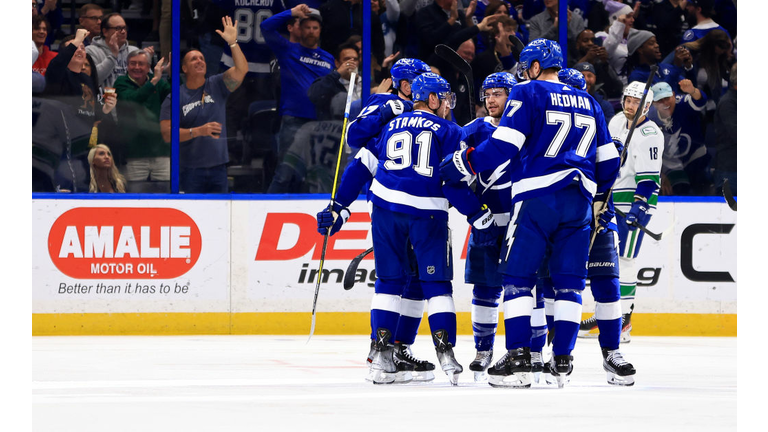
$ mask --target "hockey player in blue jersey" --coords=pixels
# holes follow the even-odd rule
[[[461,212],[474,215],[467,220],[475,226],[493,230],[493,216],[487,208],[481,208],[479,202],[467,187],[443,186],[436,168],[443,158],[460,148],[461,128],[442,118],[452,106],[453,95],[447,82],[436,74],[426,73],[413,80],[414,110],[396,117],[386,125],[381,135],[368,148],[377,161],[371,189],[372,215],[372,229],[377,277],[371,313],[371,321],[375,336],[372,366],[374,383],[394,382],[397,368],[394,352],[394,339],[400,318],[400,302],[410,264],[406,258],[406,249],[410,243],[415,253],[421,287],[428,302],[429,322],[438,359],[442,368],[454,386],[463,369],[452,352],[456,341],[456,319],[451,282],[453,271],[447,222],[449,201]],[[336,201],[342,220],[333,222],[331,233],[341,227],[348,203]],[[339,199],[348,194],[342,194],[349,167],[341,181]]]
[[[607,191],[613,183],[619,168],[619,156],[609,134],[599,105],[585,92],[565,86],[557,80],[557,72],[562,69],[563,59],[558,43],[538,38],[527,45],[520,56],[520,68],[528,80],[513,87],[501,123],[489,140],[476,147],[458,151],[441,162],[440,175],[447,182],[469,181],[478,172],[494,168],[505,160],[520,161],[520,170],[512,186],[512,213],[501,255],[504,292],[504,307],[507,354],[488,371],[490,384],[494,386],[530,387],[532,379],[531,351],[531,316],[534,305],[533,289],[537,272],[544,258],[547,247],[551,248],[549,267],[555,291],[555,313],[552,372],[558,375],[558,385],[565,385],[565,375],[572,370],[573,350],[581,316],[581,293],[585,286],[593,198],[595,194]]]
[[[467,252],[465,268],[465,283],[474,284],[471,311],[471,317],[476,353],[476,358],[469,364],[469,369],[474,372],[475,381],[487,381],[486,371],[492,362],[494,341],[498,323],[498,310],[502,289],[501,274],[497,272],[501,244],[503,240],[503,231],[489,238],[484,231],[472,227]],[[496,129],[502,116],[507,98],[512,87],[517,83],[512,74],[505,72],[498,72],[489,75],[483,80],[480,97],[489,116],[473,120],[462,128],[462,140],[470,147],[475,147],[489,138]],[[478,173],[475,191],[482,202],[486,204],[493,213],[497,226],[505,229],[509,221],[511,205],[511,161],[507,161],[494,169]]]

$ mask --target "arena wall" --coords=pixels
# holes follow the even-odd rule
[[[312,305],[323,239],[315,230],[315,215],[328,201],[309,195],[285,200],[267,196],[231,196],[214,199],[193,199],[168,196],[145,199],[33,199],[33,335],[222,334],[309,334]],[[737,300],[736,215],[721,199],[703,198],[698,201],[662,200],[648,228],[664,236],[659,243],[646,236],[638,262],[638,285],[632,335],[735,336]],[[358,283],[349,291],[343,289],[341,281],[351,258],[370,247],[370,221],[365,200],[357,200],[351,208],[353,215],[341,231],[329,239],[318,303],[316,334],[366,334],[370,332],[368,315],[375,277],[372,254],[362,261],[357,274]],[[452,209],[451,222],[455,274],[454,294],[461,334],[471,334],[470,316],[471,286],[462,281],[469,225]],[[583,308],[587,317],[595,305],[587,288]]]

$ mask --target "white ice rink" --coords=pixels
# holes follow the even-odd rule
[[[34,431],[267,431],[276,430],[305,431],[328,430],[368,432],[373,430],[416,431],[554,430],[573,431],[736,431],[737,408],[736,338],[635,337],[620,348],[638,371],[634,388],[607,385],[597,340],[578,339],[571,382],[564,390],[538,383],[530,389],[500,389],[474,382],[467,366],[475,356],[471,336],[460,336],[455,352],[465,369],[457,387],[451,387],[441,370],[432,383],[376,386],[364,381],[368,343],[364,336],[316,336],[305,346],[306,336],[93,336],[85,337],[32,337],[32,423]],[[418,356],[437,362],[429,338],[420,336],[413,348]],[[503,353],[504,337],[497,337],[497,358]]]

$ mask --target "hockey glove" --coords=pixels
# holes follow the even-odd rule
[[[626,216],[626,222],[629,226],[628,230],[632,231],[636,230],[638,225],[646,226],[650,219],[650,214],[647,213],[649,208],[648,203],[642,200],[634,201],[630,210]]]
[[[492,213],[484,204],[482,209],[476,214],[468,218],[468,222],[472,227],[472,241],[474,245],[483,246],[492,246],[497,244],[499,235],[501,234],[500,229],[496,224]]]
[[[606,205],[602,210],[605,200],[604,194],[597,194],[593,203],[594,225],[598,233],[606,229],[616,229],[615,225],[611,225],[616,214],[612,205]]]
[[[391,120],[395,117],[405,112],[412,111],[413,107],[413,103],[409,101],[399,100],[401,99],[397,99],[388,101],[381,106],[381,117],[384,122],[387,122]]]
[[[469,184],[473,181],[476,174],[472,168],[468,160],[468,155],[474,150],[473,146],[469,148],[457,151],[445,157],[445,158],[440,165],[440,175],[443,181],[447,183],[458,183],[463,181]]]
[[[317,214],[317,230],[322,236],[327,234],[330,226],[330,231],[329,235],[331,236],[338,232],[343,224],[350,218],[350,212],[348,208],[343,206],[335,201],[333,201],[333,205],[327,207],[322,211]]]
[[[624,145],[622,141],[617,138],[614,138],[612,139],[618,153],[621,155],[624,149]]]

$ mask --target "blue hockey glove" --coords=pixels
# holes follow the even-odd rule
[[[623,152],[624,146],[623,142],[617,138],[612,138],[613,142],[619,155]]]
[[[467,218],[468,222],[472,227],[472,238],[473,244],[480,246],[492,246],[497,243],[500,233],[500,229],[496,224],[492,213],[484,204],[482,208],[479,212],[472,216]]]
[[[382,112],[381,118],[386,122],[403,113],[406,112],[412,111],[413,107],[413,102],[397,99],[388,101],[384,104],[380,108]]]
[[[469,183],[471,182],[476,174],[469,164],[468,157],[469,153],[475,149],[471,147],[466,149],[456,151],[451,155],[446,156],[440,165],[440,175],[443,181],[447,183],[458,183],[462,181]]]
[[[602,202],[595,201],[593,209],[594,211],[595,228],[598,233],[606,229],[616,229],[615,225],[611,227],[611,224],[616,214],[612,206],[606,206],[602,213],[600,210],[603,204]]]
[[[330,226],[330,236],[334,235],[349,218],[351,216],[348,208],[341,205],[335,201],[333,201],[333,205],[327,207],[322,211],[317,214],[317,231],[322,235],[326,235]]]
[[[637,229],[637,225],[646,226],[650,219],[650,215],[647,213],[649,208],[648,204],[644,201],[638,200],[634,202],[630,210],[626,216],[626,222],[629,226],[628,230],[633,231]]]

